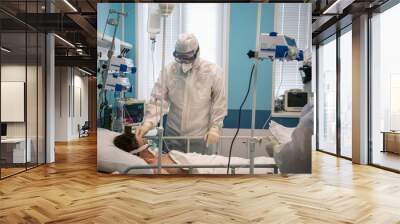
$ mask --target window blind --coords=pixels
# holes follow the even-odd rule
[[[276,4],[275,11],[275,31],[293,38],[296,40],[297,47],[305,52],[305,56],[311,55],[312,46],[311,43],[311,4],[288,4],[285,3],[281,4]],[[275,61],[274,64],[274,77],[273,94],[274,98],[284,94],[285,90],[294,89],[302,89],[303,86],[300,74],[298,69],[302,64],[302,62],[292,61],[283,61],[285,62]]]

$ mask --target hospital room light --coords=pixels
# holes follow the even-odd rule
[[[79,70],[84,73],[90,76],[93,75],[91,73],[85,70],[78,67],[78,71]]]
[[[73,48],[75,48],[75,45],[74,45],[70,42],[60,36],[56,34],[53,35],[58,38],[58,39],[62,41],[66,44],[72,47]]]
[[[322,14],[326,15],[327,14],[339,14],[343,13],[343,10],[355,1],[353,0],[337,0],[325,10],[324,11]]]
[[[68,5],[74,12],[78,12],[78,11],[68,0],[64,0],[64,3]]]
[[[1,51],[3,51],[7,53],[10,53],[12,51],[6,48],[2,47],[1,46]]]

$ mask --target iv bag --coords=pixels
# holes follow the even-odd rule
[[[159,10],[157,6],[157,4],[149,4],[148,11],[148,32],[150,36],[150,39],[153,40],[155,39],[156,35],[160,33],[161,25],[161,18]]]

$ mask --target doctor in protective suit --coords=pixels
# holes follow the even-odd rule
[[[312,142],[314,109],[312,97],[309,98],[309,103],[304,106],[300,118],[299,123],[292,133],[291,140],[287,143],[280,145],[275,141],[277,140],[270,139],[266,147],[269,155],[274,157],[275,161],[279,168],[281,173],[285,174],[292,173],[311,173],[311,156]],[[309,94],[307,95],[312,96],[311,80],[312,75],[311,64],[310,60],[304,62],[304,65],[300,68],[304,89]]]
[[[227,104],[224,75],[222,69],[215,64],[207,61],[199,57],[200,51],[198,40],[193,34],[182,34],[178,37],[173,54],[175,61],[167,65],[163,70],[158,80],[155,84],[152,91],[150,101],[146,106],[145,118],[142,126],[136,130],[136,135],[141,138],[150,130],[156,126],[160,120],[160,109],[161,99],[163,99],[163,113],[168,113],[165,134],[167,136],[204,136],[204,140],[191,140],[191,152],[196,152],[206,154],[212,153],[207,146],[217,143],[219,139],[224,118],[227,113]],[[186,147],[186,140],[167,140],[165,145],[167,150],[176,150],[185,151]],[[162,90],[161,81],[161,75],[163,78],[165,88]]]

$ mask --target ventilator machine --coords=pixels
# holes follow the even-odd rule
[[[102,75],[98,78],[99,100],[98,106],[100,125],[101,127],[108,128],[115,131],[122,131],[124,123],[124,106],[126,101],[125,97],[125,93],[133,91],[128,75],[136,73],[136,68],[132,59],[125,57],[130,50],[126,48],[120,49],[120,52],[116,53],[114,52],[115,48],[117,30],[119,26],[120,19],[127,16],[127,13],[118,11],[114,9],[110,9],[107,18],[103,33],[101,39],[104,40],[105,31],[107,30],[107,26],[113,27],[113,34],[110,45],[107,50],[106,48],[99,48],[98,55],[98,62],[99,66],[98,71]],[[113,93],[114,100],[112,104],[110,105],[107,99],[107,92]]]
[[[250,50],[247,55],[251,58],[254,58],[262,60],[265,59],[270,59],[271,61],[278,60],[282,61],[283,60],[290,61],[294,60],[299,61],[304,61],[304,55],[303,51],[298,49],[296,43],[295,39],[282,34],[279,34],[275,32],[272,32],[267,34],[263,33],[259,35],[259,50],[257,51]]]

